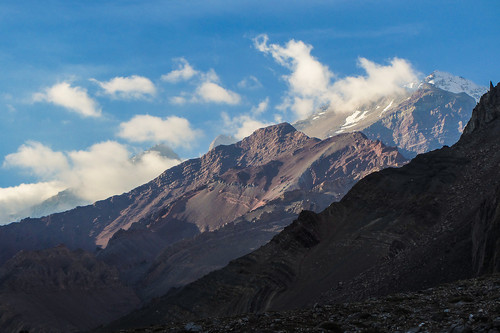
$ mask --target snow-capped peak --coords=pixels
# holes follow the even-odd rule
[[[462,77],[455,76],[449,73],[436,70],[424,79],[424,82],[435,86],[438,88],[451,92],[455,93],[459,93],[463,92],[474,98],[478,102],[481,96],[489,90],[486,87],[480,86],[471,81],[466,79]]]

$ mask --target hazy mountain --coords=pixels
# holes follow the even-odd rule
[[[334,203],[319,214],[309,211],[302,212],[294,222],[263,247],[184,287],[173,291],[120,321],[118,326],[131,326],[212,316],[226,316],[239,313],[296,308],[322,301],[350,301],[402,291],[428,288],[441,283],[500,271],[500,262],[498,238],[500,234],[500,137],[500,84],[481,98],[459,142],[454,145],[420,155],[399,169],[390,168],[372,174],[359,181],[340,202]]]
[[[65,190],[32,207],[28,207],[15,216],[11,216],[11,221],[17,221],[23,218],[28,217],[35,218],[69,210],[78,206],[82,206],[92,204],[89,200],[84,199],[73,189],[69,188]],[[142,152],[132,157],[131,160],[134,163],[138,163],[144,156],[153,152],[162,157],[171,159],[181,161],[180,157],[168,146],[164,144],[158,144],[145,151]]]

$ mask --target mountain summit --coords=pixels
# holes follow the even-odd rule
[[[480,86],[471,81],[461,77],[445,72],[436,70],[426,77],[423,82],[433,85],[440,89],[454,93],[465,93],[474,98],[478,103],[481,96],[487,92],[487,88],[483,86]]]

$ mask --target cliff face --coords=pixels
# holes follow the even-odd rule
[[[228,266],[212,273],[180,289],[171,292],[139,311],[131,314],[119,323],[124,326],[212,316],[223,316],[246,312],[294,308],[320,301],[347,301],[396,292],[430,287],[440,283],[497,271],[499,267],[498,222],[498,193],[500,186],[500,123],[498,119],[500,84],[487,93],[473,111],[471,123],[458,143],[417,157],[408,164],[398,169],[386,169],[372,174],[359,181],[340,202],[334,203],[319,214],[305,211],[294,222],[262,248],[231,262]]]

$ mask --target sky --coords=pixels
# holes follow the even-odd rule
[[[206,1],[133,1],[85,1],[57,0],[37,1],[7,1],[0,2],[0,217],[21,207],[37,203],[67,188],[73,188],[82,199],[93,201],[129,190],[149,180],[179,161],[150,152],[133,161],[131,157],[159,143],[168,145],[183,159],[201,156],[218,134],[234,135],[239,140],[259,127],[283,121],[292,122],[307,116],[324,104],[335,104],[340,112],[349,112],[356,103],[395,90],[436,70],[446,71],[485,86],[499,81],[500,73],[497,56],[500,52],[499,24],[500,8],[495,0],[477,1],[334,1]]]

